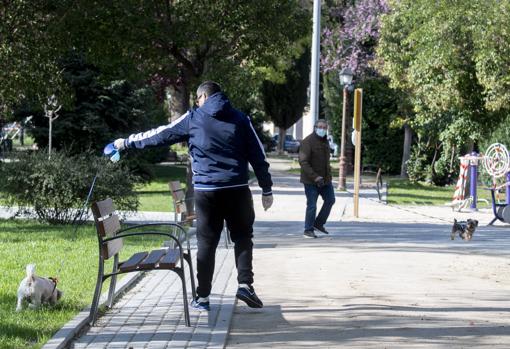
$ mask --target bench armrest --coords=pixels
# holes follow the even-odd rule
[[[107,238],[102,241],[102,244],[118,239],[123,238],[135,236],[154,235],[159,235],[166,236],[175,241],[180,251],[181,257],[183,253],[182,246],[182,245],[178,238],[173,235],[170,233],[161,232],[155,231],[147,231],[143,232],[138,232],[124,233],[118,234],[112,237]]]
[[[190,237],[196,234],[196,229],[191,229],[187,230],[181,225],[177,223],[173,222],[162,222],[160,223],[147,223],[130,226],[122,229],[118,231],[116,236],[125,232],[130,231],[136,229],[148,227],[156,227],[160,226],[171,227],[179,229],[181,233],[185,238],[187,244],[187,248],[190,249]],[[183,242],[182,240],[175,238],[181,243]]]

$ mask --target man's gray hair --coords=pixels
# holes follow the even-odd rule
[[[208,96],[210,96],[215,93],[220,92],[221,92],[221,88],[219,84],[213,81],[206,81],[199,85],[197,89],[197,97],[198,97],[203,94],[205,94]]]
[[[319,123],[326,124],[324,125],[328,126],[328,123],[326,119],[319,119],[315,121],[314,126],[315,127],[317,127]]]

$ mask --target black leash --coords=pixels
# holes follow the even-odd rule
[[[85,212],[88,212],[88,205],[93,192],[98,175],[99,171],[97,171],[93,179],[92,184],[89,189],[87,197],[81,209],[77,215],[76,215],[71,224],[74,228],[73,235],[71,240],[71,244],[77,240],[77,233],[79,226],[83,225],[86,220],[82,218]],[[66,258],[61,259],[61,264],[57,272],[57,276],[59,275],[64,265]],[[54,286],[51,294],[53,294],[57,286],[57,282],[58,278],[56,277],[54,278],[49,278],[54,282]],[[67,252],[66,255],[67,257]]]

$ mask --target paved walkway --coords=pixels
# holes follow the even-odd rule
[[[398,207],[380,204],[371,199],[361,199],[360,204],[360,218],[353,217],[352,199],[339,194],[328,228],[332,234],[315,239],[302,239],[303,194],[298,185],[291,185],[297,179],[289,177],[277,177],[278,186],[275,204],[270,212],[258,212],[256,242],[261,247],[254,252],[256,289],[266,305],[264,309],[256,311],[240,306],[236,307],[226,348],[460,348],[475,347],[510,348],[510,261],[510,229],[504,226],[487,227],[492,215],[489,211],[457,213],[446,207]],[[472,241],[450,240],[450,230],[453,219],[477,218],[481,224]]]
[[[304,239],[302,235],[305,204],[304,192],[296,177],[279,171],[287,169],[289,162],[272,160],[275,201],[273,207],[267,212],[262,211],[259,188],[252,186],[256,211],[254,265],[256,290],[265,304],[264,309],[254,310],[234,300],[236,284],[232,250],[219,249],[212,298],[213,309],[208,315],[191,312],[193,327],[184,327],[182,316],[182,295],[172,273],[151,272],[120,299],[111,312],[100,319],[97,326],[84,333],[71,347],[80,348],[270,348],[417,348],[510,347],[510,282],[509,278],[510,232],[506,226],[486,227],[492,216],[489,212],[457,213],[446,207],[396,207],[377,203],[375,191],[364,191],[360,206],[360,218],[352,216],[352,199],[348,193],[336,193],[337,201],[327,226],[331,233],[316,239]],[[453,217],[463,220],[470,217],[481,220],[472,242],[449,239]]]
[[[117,302],[114,307],[98,320],[95,326],[91,328],[74,343],[72,348],[203,348],[223,348],[231,318],[234,302],[233,296],[237,285],[235,281],[233,250],[221,249],[218,254],[216,269],[211,296],[212,307],[210,312],[197,312],[190,309],[191,327],[186,327],[183,313],[182,294],[180,281],[173,272],[167,271],[151,272]]]

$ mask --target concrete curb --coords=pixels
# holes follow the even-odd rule
[[[85,325],[77,336],[66,347],[80,348],[224,348],[229,334],[236,302],[235,294],[237,287],[237,276],[233,249],[218,249],[217,262],[211,293],[211,312],[200,312],[190,309],[191,327],[185,327],[181,304],[180,281],[177,274],[171,273],[149,272],[144,279],[119,298],[112,312],[107,311],[96,326],[89,328]],[[167,297],[172,293],[176,297]]]
[[[65,349],[70,343],[82,330],[88,326],[88,321],[90,309],[90,306],[85,308],[77,315],[63,326],[41,349]],[[126,276],[118,281],[114,297],[114,299],[131,287],[131,286],[143,276],[143,272],[127,274]],[[105,305],[107,300],[107,291],[102,294],[99,302],[100,306]]]

